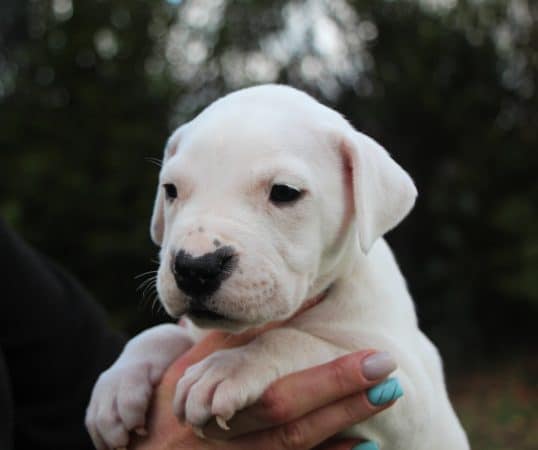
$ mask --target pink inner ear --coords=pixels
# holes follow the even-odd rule
[[[355,212],[354,192],[353,185],[353,165],[351,157],[348,150],[345,148],[345,144],[342,144],[341,152],[341,160],[342,162],[341,167],[343,187],[343,191],[345,196],[345,210],[339,230],[339,235],[342,235],[348,228]]]
[[[170,158],[176,154],[178,148],[178,144],[179,144],[178,140],[176,139],[174,143],[173,141],[169,147],[168,146],[167,152],[166,159]]]
[[[183,135],[188,124],[184,124],[173,133],[170,137],[165,148],[164,162],[165,161],[173,156],[177,153],[178,148],[181,137]]]

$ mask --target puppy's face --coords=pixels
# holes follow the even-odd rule
[[[201,124],[183,136],[174,155],[164,164],[161,174],[161,188],[164,192],[164,230],[157,287],[163,304],[171,315],[177,316],[185,312],[198,324],[233,328],[260,324],[289,317],[312,292],[319,270],[320,260],[329,240],[334,240],[344,217],[344,190],[343,179],[337,156],[324,151],[312,136],[295,129],[291,130],[283,123],[263,123],[263,117],[238,120],[235,126],[230,121]]]
[[[161,246],[157,286],[161,301],[169,315],[178,316],[186,313],[197,325],[237,330],[287,318],[299,309],[304,301],[324,290],[337,274],[331,274],[340,255],[355,207],[352,178],[352,157],[330,134],[320,130],[318,123],[326,109],[305,95],[285,88],[266,87],[263,95],[245,96],[244,91],[225,98],[210,107],[171,137],[160,176],[160,184],[152,226],[153,237]],[[270,94],[273,89],[286,91],[280,102]]]

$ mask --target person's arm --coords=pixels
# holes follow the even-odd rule
[[[9,450],[11,441],[16,448],[48,449],[61,450],[68,449],[89,450],[94,447],[84,428],[83,421],[87,399],[99,374],[115,360],[126,341],[125,337],[110,328],[104,311],[72,276],[27,244],[0,219],[0,283],[2,287],[0,322],[0,403],[1,407],[0,448]]]
[[[354,424],[362,421],[392,405],[393,401],[377,407],[369,403],[366,394],[367,389],[375,385],[397,367],[388,354],[365,351],[348,355],[326,364],[289,375],[272,384],[257,403],[239,413],[229,421],[230,431],[223,431],[213,420],[201,430],[206,438],[201,440],[189,426],[181,424],[172,413],[172,403],[177,382],[187,367],[219,346],[218,337],[212,340],[204,340],[168,369],[155,393],[148,420],[148,437],[134,437],[129,450],[170,450],[174,449],[211,450],[238,450],[255,448],[281,450],[320,448],[326,450],[351,449],[359,439],[331,441],[332,436]]]

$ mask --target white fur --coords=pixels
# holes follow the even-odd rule
[[[353,129],[340,115],[297,90],[283,86],[269,85],[240,90],[219,100],[173,134],[166,147],[160,182],[177,185],[178,198],[166,202],[161,186],[158,190],[151,228],[152,239],[161,246],[158,288],[162,303],[170,314],[178,316],[188,311],[189,298],[177,289],[170,267],[175,255],[180,248],[196,256],[214,251],[214,240],[233,247],[238,255],[238,266],[211,299],[210,308],[230,319],[215,324],[208,321],[189,322],[186,332],[164,336],[163,329],[150,330],[127,347],[157,347],[165,339],[170,347],[186,348],[186,333],[197,341],[205,328],[217,327],[235,331],[293,317],[286,325],[264,333],[246,346],[216,352],[189,369],[178,384],[174,406],[175,413],[198,427],[214,415],[226,419],[258,398],[270,383],[281,376],[328,361],[355,350],[374,348],[391,352],[398,364],[397,376],[405,394],[394,406],[349,430],[353,434],[377,442],[381,450],[464,450],[470,447],[446,394],[440,358],[433,344],[418,329],[413,303],[392,253],[381,236],[403,220],[415,202],[416,190],[410,177],[377,142]],[[132,386],[134,367],[146,364],[159,376],[167,365],[153,363],[150,354],[127,352],[97,382],[86,419],[96,445],[115,447],[126,445],[124,431],[143,424],[146,405],[136,415],[125,422],[126,411],[109,407],[125,382]],[[290,184],[306,192],[294,205],[276,206],[267,200],[272,184]],[[293,318],[304,302],[330,288],[323,302]],[[130,392],[138,404],[145,401],[150,380]],[[168,363],[178,356],[178,352],[167,352]]]

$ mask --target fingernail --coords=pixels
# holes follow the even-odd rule
[[[373,380],[386,377],[388,375],[397,368],[396,363],[388,352],[378,352],[370,355],[363,359],[361,363],[362,375],[369,380]]]
[[[376,406],[380,406],[399,398],[403,395],[403,390],[397,378],[390,378],[386,380],[371,388],[367,392],[367,397],[371,404]]]
[[[379,448],[376,443],[375,443],[371,441],[367,441],[369,442],[364,442],[357,445],[352,448],[351,450],[379,450]]]

